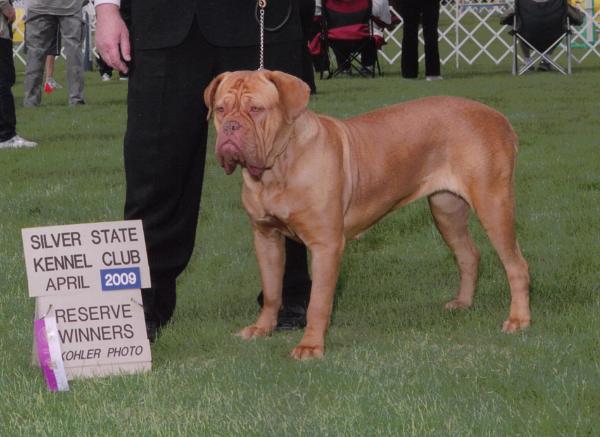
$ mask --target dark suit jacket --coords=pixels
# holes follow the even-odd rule
[[[212,44],[219,47],[247,47],[259,44],[259,25],[255,17],[256,0],[123,0],[122,9],[131,9],[131,33],[134,46],[139,49],[152,49],[176,46],[182,42],[192,26],[193,20],[196,19],[203,36]],[[298,41],[302,39],[298,0],[267,0],[267,7],[265,13],[265,26],[274,27],[283,22],[291,5],[291,13],[285,25],[279,31],[267,31],[264,36],[267,44],[282,42]]]

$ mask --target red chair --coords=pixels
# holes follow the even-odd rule
[[[355,72],[364,77],[374,77],[376,72],[381,76],[381,70],[378,57],[378,50],[383,44],[383,38],[373,34],[372,0],[323,0],[322,4],[321,27],[321,32],[314,37],[309,46],[311,53],[314,57],[323,57],[321,64],[325,66],[320,73],[323,79],[323,71],[329,71],[328,79],[341,74],[351,74]],[[329,60],[330,48],[335,58],[335,68],[331,68],[332,64]]]

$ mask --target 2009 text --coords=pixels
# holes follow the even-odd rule
[[[100,271],[102,288],[103,291],[110,291],[141,288],[141,279],[140,270],[137,266],[132,268],[112,269],[104,269]]]

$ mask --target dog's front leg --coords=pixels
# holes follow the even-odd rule
[[[282,287],[285,257],[284,244],[284,237],[276,230],[254,227],[254,243],[260,270],[263,294],[263,304],[261,312],[255,324],[242,329],[239,334],[243,338],[248,340],[257,337],[270,335],[276,325],[278,313],[282,302]]]
[[[329,324],[333,303],[334,293],[339,273],[340,262],[344,247],[344,240],[342,236],[326,244],[321,243],[309,245],[312,257],[311,261],[312,281],[311,295],[307,315],[307,324],[304,335],[300,343],[291,353],[293,358],[298,359],[322,358],[324,354],[325,335]]]

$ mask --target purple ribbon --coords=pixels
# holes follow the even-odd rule
[[[58,391],[58,384],[53,370],[51,366],[51,357],[47,337],[44,319],[36,319],[34,322],[34,329],[36,341],[38,357],[39,357],[41,367],[48,387],[50,391],[54,392]]]

